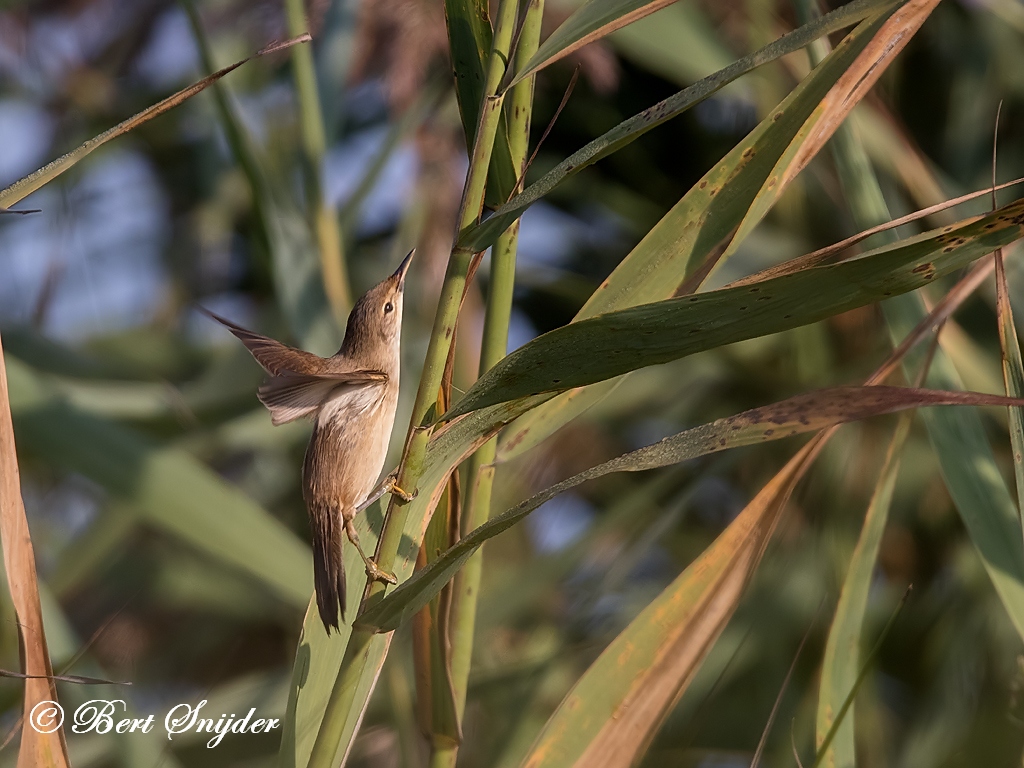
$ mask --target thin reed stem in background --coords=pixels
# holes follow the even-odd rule
[[[301,134],[306,165],[306,186],[308,213],[313,224],[326,294],[333,313],[339,324],[343,325],[351,302],[342,238],[337,215],[324,198],[323,167],[327,143],[322,110],[319,95],[312,47],[302,45],[300,54],[293,56],[292,65],[299,105]],[[289,32],[293,36],[308,31],[303,0],[284,0]]]

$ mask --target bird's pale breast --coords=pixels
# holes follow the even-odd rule
[[[373,489],[384,467],[397,404],[397,383],[389,387],[390,381],[374,386],[344,388],[324,403],[315,420],[313,436],[307,449],[303,470],[306,505],[321,507],[326,506],[351,515],[355,506],[364,500]]]

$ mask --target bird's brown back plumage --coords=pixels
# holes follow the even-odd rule
[[[352,308],[341,349],[329,359],[296,349],[237,325],[204,309],[205,313],[228,328],[245,346],[271,377],[259,388],[259,398],[271,412],[275,425],[310,416],[315,426],[303,462],[302,482],[303,496],[309,514],[314,562],[314,580],[319,614],[328,632],[339,627],[339,610],[343,620],[346,607],[346,584],[343,554],[344,536],[356,536],[350,523],[358,507],[371,493],[384,465],[397,404],[400,362],[400,336],[404,279],[411,257],[411,252],[394,274],[365,293]]]

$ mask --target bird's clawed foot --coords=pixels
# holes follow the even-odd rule
[[[367,576],[376,581],[384,582],[393,585],[397,585],[398,581],[394,575],[382,570],[375,561],[367,556],[362,549],[359,537],[356,531],[351,518],[345,520],[345,529],[349,539],[356,548],[361,558],[364,562]]]
[[[355,513],[362,512],[379,499],[385,494],[389,493],[396,496],[406,503],[412,501],[417,495],[416,491],[410,493],[397,486],[397,484],[398,469],[386,476],[382,482],[375,488],[365,500],[356,507]]]
[[[382,484],[385,493],[389,493],[399,498],[406,503],[410,502],[417,496],[417,491],[409,492],[402,489],[397,484],[399,469],[396,469],[385,478]]]
[[[401,500],[407,503],[412,501],[417,495],[418,491],[414,491],[411,493],[404,490],[392,481],[390,491],[394,495],[398,496]]]
[[[392,574],[384,571],[380,569],[376,562],[368,558],[365,561],[367,576],[373,580],[393,585],[397,585],[399,580]]]

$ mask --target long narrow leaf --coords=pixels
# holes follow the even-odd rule
[[[812,764],[810,768],[818,768],[828,757],[832,744],[850,711],[858,693],[882,647],[898,616],[910,595],[910,588],[908,588],[900,602],[890,616],[887,622],[866,659],[862,662],[850,688],[835,714],[832,724],[824,734]]]
[[[959,392],[943,392],[919,389],[872,386],[828,389],[802,395],[687,430],[654,444],[593,467],[535,495],[478,528],[374,606],[364,611],[357,620],[360,625],[380,631],[392,631],[410,617],[444,586],[466,561],[485,541],[515,525],[541,505],[570,488],[613,472],[646,470],[666,466],[731,448],[764,442],[826,429],[835,425],[905,409],[932,405],[1003,404],[1014,402],[1001,396]]]
[[[255,54],[220,70],[127,119],[38,170],[0,191],[0,208],[8,208],[61,174],[107,142],[160,115],[205,89],[226,75],[254,58],[278,51],[299,43],[307,42],[311,39],[307,33],[286,41],[266,47]]]
[[[817,744],[820,749],[846,698],[855,685],[861,665],[860,645],[863,621],[877,558],[899,470],[899,456],[910,430],[913,412],[902,414],[891,440],[880,476],[866,514],[862,530],[850,561],[827,641],[820,680],[817,716]],[[825,754],[826,764],[835,768],[852,768],[855,764],[854,719],[851,711],[837,730],[832,744]]]
[[[1019,397],[1024,390],[1024,362],[1022,358],[1009,295],[1002,250],[998,249],[995,254],[997,313],[1001,348],[1002,366],[1005,390],[1008,396]],[[1024,511],[1024,409],[1013,407],[1009,409],[1009,427],[1018,500],[1018,511]]]
[[[758,283],[638,306],[575,322],[541,336],[509,355],[478,381],[454,407],[448,417],[502,401],[545,392],[557,392],[611,378],[644,366],[654,365],[733,342],[786,330],[916,289],[1024,235],[1024,199],[967,224],[919,235],[868,253],[862,258],[834,265],[813,268]]]
[[[677,0],[587,0],[579,8],[542,42],[537,51],[516,73],[510,84],[513,84],[546,66],[567,56],[586,45],[653,13],[671,4]]]

